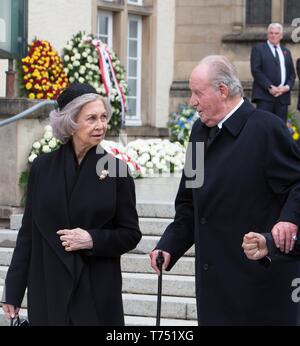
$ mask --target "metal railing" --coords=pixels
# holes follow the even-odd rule
[[[1,121],[0,122],[0,127],[4,126],[11,123],[24,118],[31,114],[35,111],[47,105],[54,105],[54,106],[58,103],[54,100],[46,100],[39,103],[20,113],[14,116]]]

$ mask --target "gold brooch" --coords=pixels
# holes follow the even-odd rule
[[[104,180],[109,174],[109,171],[107,170],[103,170],[102,169],[101,174],[99,178],[100,180]]]

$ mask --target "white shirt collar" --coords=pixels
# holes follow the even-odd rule
[[[272,51],[273,52],[275,48],[273,47],[276,46],[278,47],[276,48],[280,48],[280,43],[279,43],[276,45],[272,44],[268,39],[267,42]]]
[[[239,107],[243,104],[244,100],[242,97],[240,101],[221,121],[217,124],[220,129],[222,128],[223,124],[232,114],[236,112]]]

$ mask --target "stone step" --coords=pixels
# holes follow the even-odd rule
[[[0,229],[0,247],[4,247],[4,248],[8,247],[11,248],[15,246],[16,240],[18,233],[18,231],[10,229]]]
[[[191,319],[197,319],[196,306],[196,299],[194,298],[164,296],[163,296],[162,295],[161,312],[161,317],[168,318]],[[156,317],[157,301],[157,296],[153,295],[149,295],[133,294],[123,293],[124,312],[126,315]],[[22,302],[22,308],[27,308],[27,297],[26,292],[24,298]],[[2,297],[3,291],[3,287],[1,284],[0,289],[0,300]],[[1,302],[0,306],[2,306]]]
[[[149,255],[133,254],[126,254],[121,257],[122,271],[125,272],[148,273],[154,273],[154,272],[150,264],[150,259]],[[186,275],[195,276],[195,261],[194,257],[182,257],[175,265],[172,270],[164,273],[164,274],[169,275]]]
[[[167,219],[165,218],[140,217],[139,220],[140,228],[143,235],[162,235],[165,230],[167,227],[173,220],[172,218]],[[10,229],[0,229],[0,233],[4,233],[5,234],[6,231],[12,230],[14,231],[19,230],[20,226],[21,226],[22,214],[16,214],[11,216],[10,223]],[[1,244],[0,242],[0,246],[6,246]],[[4,235],[2,237],[3,238]]]
[[[125,325],[128,326],[155,326],[156,324],[156,319],[151,317],[129,316],[125,316]],[[161,326],[198,326],[198,325],[197,321],[191,320],[170,319],[166,319],[162,318],[160,321]]]
[[[148,218],[140,217],[139,219],[139,223],[142,234],[144,235],[161,236],[167,227],[173,220],[174,219],[154,218]]]
[[[9,265],[11,258],[12,251],[12,247],[14,247],[18,231],[8,230],[0,230],[0,265]],[[148,236],[144,235],[141,240],[135,249],[131,251],[131,253],[140,254],[149,254],[156,246],[160,238],[159,236]],[[195,256],[194,246],[186,252],[185,256]]]
[[[137,209],[139,217],[145,218],[154,218],[173,219],[175,214],[174,202],[169,202],[165,201],[161,202],[156,201],[150,202],[152,201],[139,201],[137,204]],[[23,214],[12,214],[10,218],[10,229],[14,230],[18,230],[21,226]]]
[[[123,282],[123,293],[153,295],[157,295],[158,277],[156,274],[127,273],[126,273],[122,272]],[[164,275],[162,285],[162,294],[166,296],[195,297],[195,282],[194,277],[190,276]]]
[[[122,272],[123,282],[123,293],[136,294],[155,295],[157,294],[158,276],[155,274],[133,273],[128,273]],[[162,294],[168,296],[195,297],[195,281],[193,276],[184,276],[174,275],[168,274],[170,275],[163,275]],[[6,275],[8,267],[2,266],[0,268],[0,281],[3,286]],[[2,296],[0,293],[0,298]]]
[[[154,202],[148,201],[139,201],[137,204],[137,210],[139,217],[163,218],[174,218],[175,212],[174,202],[160,202],[152,201]]]
[[[0,248],[0,266],[6,266],[10,265],[11,260],[14,249],[12,248]]]
[[[175,297],[171,297],[163,296],[161,306],[161,317],[166,318],[171,318],[187,320],[197,320],[196,305],[196,298]],[[124,311],[126,315],[141,316],[152,317],[156,317],[157,309],[157,297],[149,295],[127,294],[123,294]]]
[[[156,246],[160,238],[159,236],[143,236],[141,240],[135,249],[131,251],[131,253],[140,254],[149,254]],[[185,254],[185,256],[194,256],[195,254],[194,246],[192,246]]]
[[[129,316],[125,315],[125,325],[128,326],[155,326],[156,324],[156,319],[152,317],[136,316]],[[189,320],[171,319],[161,318],[161,326],[197,326],[197,321],[193,320]],[[0,313],[0,326],[9,326],[10,322],[5,318],[3,310],[1,308]],[[27,310],[21,308],[20,313],[20,317],[23,318],[27,318]]]
[[[10,218],[10,229],[14,230],[18,230],[20,229],[22,220],[23,214],[12,214]]]

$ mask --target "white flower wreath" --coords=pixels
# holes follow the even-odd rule
[[[99,58],[98,53],[93,44],[95,37],[91,34],[87,35],[83,32],[79,32],[68,41],[62,52],[62,57],[64,68],[70,83],[78,82],[81,83],[88,83],[94,87],[101,95],[106,96],[105,88],[102,79],[101,72],[99,66]],[[122,115],[121,100],[114,83],[112,76],[110,76],[113,87],[112,86],[110,101],[112,109],[112,116],[108,128],[111,135],[117,135],[120,129],[122,120]],[[125,70],[115,53],[111,51],[107,47],[117,79],[124,95],[127,95],[127,84],[125,80]]]

